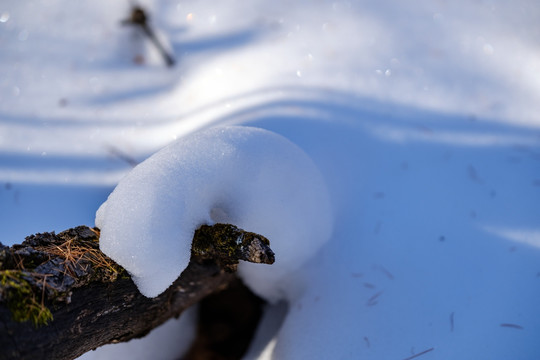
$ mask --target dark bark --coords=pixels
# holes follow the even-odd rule
[[[222,253],[220,249],[208,245],[203,256],[192,255],[190,264],[168,290],[156,298],[147,298],[140,294],[129,276],[123,269],[99,252],[98,246],[99,230],[86,227],[79,227],[57,234],[51,233],[37,234],[27,238],[23,244],[0,248],[0,335],[0,359],[71,359],[107,343],[121,342],[140,337],[172,317],[178,317],[183,310],[210,294],[224,289],[235,280],[234,265],[245,251]],[[268,242],[263,236],[245,232],[231,225],[217,224],[214,234],[223,237],[223,231],[252,236],[255,240],[253,248],[259,248]],[[199,242],[208,244],[208,236],[212,237],[212,227],[205,227],[204,235],[194,234],[194,245]],[[267,245],[263,253],[254,257],[268,259],[274,255]],[[232,242],[245,247],[237,236]],[[49,309],[52,316],[51,321],[44,315]]]
[[[207,296],[198,303],[198,322],[196,336],[190,348],[183,356],[182,360],[231,360],[242,359],[249,347],[263,313],[265,301],[254,294],[239,280],[231,283],[226,290]]]

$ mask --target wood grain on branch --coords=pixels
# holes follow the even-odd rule
[[[239,260],[273,263],[274,255],[268,246],[268,241],[262,236],[244,231],[228,224],[217,224],[213,226],[203,226],[195,233],[191,261],[178,279],[163,293],[155,298],[147,298],[140,294],[127,272],[99,251],[99,230],[82,226],[59,233],[46,233],[29,236],[22,244],[9,247],[0,246],[0,359],[72,359],[105,344],[125,341],[143,336],[172,317],[177,317],[187,308],[211,293],[223,290],[236,279],[234,271]]]

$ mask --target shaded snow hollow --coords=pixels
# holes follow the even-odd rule
[[[193,234],[200,225],[218,222],[227,222],[268,237],[276,256],[276,263],[271,266],[243,263],[239,266],[239,274],[253,291],[271,301],[292,297],[292,288],[281,279],[295,270],[329,239],[332,227],[332,212],[328,193],[320,172],[308,156],[297,146],[285,138],[270,131],[250,127],[232,126],[213,128],[187,136],[164,148],[139,165],[122,180],[97,212],[95,224],[101,229],[100,249],[125,268],[132,276],[141,293],[148,297],[154,297],[166,290],[188,265]]]

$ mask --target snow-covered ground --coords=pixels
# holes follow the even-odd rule
[[[0,5],[0,220],[4,244],[18,243],[31,233],[64,229],[81,224],[93,225],[95,212],[124,174],[136,164],[175,139],[212,125],[239,124],[264,128],[282,135],[301,147],[319,167],[328,185],[336,215],[333,235],[328,243],[295,275],[304,278],[303,293],[289,307],[278,333],[271,331],[284,306],[271,307],[249,356],[256,357],[264,347],[264,356],[279,359],[405,359],[415,355],[423,359],[538,359],[540,355],[540,85],[540,6],[537,1],[306,1],[144,1],[162,38],[175,53],[177,66],[167,69],[152,46],[132,28],[118,25],[129,14],[129,1],[4,0]]]

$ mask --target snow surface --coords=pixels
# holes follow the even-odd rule
[[[250,288],[269,301],[278,301],[286,295],[288,299],[297,286],[285,285],[284,276],[291,278],[295,271],[329,239],[333,220],[328,192],[320,173],[311,160],[301,149],[283,137],[267,130],[240,126],[228,126],[204,130],[178,140],[135,167],[118,185],[97,212],[95,224],[101,229],[100,249],[128,271],[142,294],[149,297],[157,296],[167,289],[189,264],[191,244],[195,230],[203,224],[230,223],[247,230],[262,234],[271,240],[271,247],[277,257],[273,266],[242,264],[238,272]]]
[[[536,0],[430,1],[403,2],[386,0],[320,1],[294,0],[140,1],[151,10],[153,23],[174,49],[178,62],[173,70],[163,67],[151,46],[131,29],[117,25],[128,14],[128,1],[3,0],[0,5],[0,217],[4,243],[20,242],[28,234],[93,223],[95,211],[131,167],[176,139],[211,126],[238,124],[264,128],[287,137],[313,159],[326,181],[336,213],[335,232],[316,255],[294,273],[305,285],[303,293],[283,310],[283,303],[271,306],[249,356],[284,359],[404,359],[434,348],[417,359],[538,359],[540,331],[540,157],[540,8]],[[137,54],[147,61],[143,66],[133,62]]]

